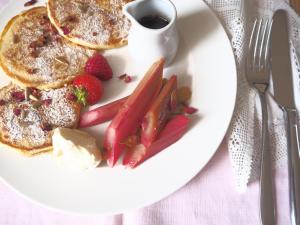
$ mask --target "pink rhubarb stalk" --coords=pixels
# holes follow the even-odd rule
[[[88,127],[103,123],[113,119],[114,117],[118,112],[122,106],[126,101],[129,98],[127,97],[120,99],[117,100],[102,106],[96,108],[92,110],[85,112],[82,114],[80,119],[79,126],[81,128]]]
[[[182,137],[188,128],[189,120],[185,115],[176,115],[169,121],[160,133],[157,140],[154,142],[147,149],[143,144],[139,144],[132,148],[127,150],[124,156],[123,161],[123,165],[128,166],[126,167],[134,168],[146,160],[163,150],[177,141]]]
[[[157,96],[161,88],[164,62],[164,59],[160,59],[160,60],[154,63],[145,75],[141,82],[123,105],[117,114],[113,119],[111,123],[105,132],[104,141],[104,148],[107,158],[107,162],[109,166],[114,166],[123,151],[126,147],[125,140],[130,136],[136,133],[137,130],[140,125],[143,118],[148,110],[150,105]]]
[[[161,91],[155,101],[151,105],[149,110],[143,120],[142,127],[141,138],[141,142],[145,147],[149,147],[156,139],[158,134],[165,125],[166,122],[170,115],[171,110],[176,107],[176,102],[177,82],[177,78],[174,74],[169,80],[167,80]]]

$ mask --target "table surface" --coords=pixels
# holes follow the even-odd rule
[[[82,216],[68,215],[49,210],[30,201],[21,197],[3,183],[0,182],[0,225],[51,225],[55,224],[72,225],[108,225],[141,224],[158,225],[162,224],[167,225],[178,224],[183,225],[187,224],[218,225],[256,225],[260,224],[259,213],[259,183],[255,182],[251,184],[245,193],[241,194],[236,191],[233,174],[225,141],[224,141],[212,159],[200,173],[191,181],[185,186],[165,199],[147,207],[120,215],[106,217],[102,216]],[[274,170],[278,219],[278,225],[284,225],[291,224],[289,220],[287,171],[285,167]],[[0,8],[4,3],[8,0],[0,0]]]
[[[245,193],[241,194],[236,191],[234,182],[233,173],[228,155],[227,146],[224,141],[212,159],[206,166],[192,181],[172,195],[161,201],[153,205],[138,210],[115,216],[108,217],[98,216],[79,216],[67,215],[51,211],[22,198],[12,190],[2,183],[0,183],[0,225],[16,225],[20,224],[33,225],[52,225],[54,224],[75,225],[107,225],[111,224],[115,225],[128,224],[128,225],[141,224],[158,225],[163,224],[167,225],[178,224],[183,225],[188,224],[227,225],[259,225],[259,187],[257,181],[251,184]],[[278,212],[278,225],[285,225],[289,224],[288,211],[287,172],[285,168],[274,170],[275,175],[276,185]],[[177,220],[174,222],[174,214],[177,214]]]

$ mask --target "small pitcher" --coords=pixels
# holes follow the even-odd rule
[[[136,0],[126,4],[123,8],[123,12],[131,22],[131,26],[128,38],[128,46],[130,54],[135,61],[141,65],[150,65],[159,58],[164,57],[166,61],[166,65],[169,65],[175,57],[177,51],[179,39],[176,24],[177,12],[173,3],[168,0]]]

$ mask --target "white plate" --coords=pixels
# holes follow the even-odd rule
[[[88,172],[76,172],[65,169],[57,165],[50,155],[44,155],[32,158],[26,158],[15,152],[7,149],[0,149],[0,176],[3,181],[23,195],[34,201],[51,208],[74,213],[81,213],[114,214],[145,206],[160,200],[177,190],[193,178],[204,166],[216,151],[226,132],[230,122],[235,104],[236,92],[236,70],[234,57],[230,42],[220,22],[206,4],[199,0],[174,0],[178,13],[178,26],[181,40],[178,54],[174,64],[165,70],[165,75],[178,74],[180,85],[190,85],[193,93],[192,105],[199,109],[199,113],[193,116],[193,121],[189,130],[183,138],[167,149],[144,163],[134,170],[126,169],[119,165],[113,168],[104,166]],[[134,75],[140,75],[133,83],[126,84],[116,78],[105,84],[105,94],[103,103],[126,95],[132,91],[147,68],[140,68],[133,63],[127,53],[127,47],[104,52],[113,66],[114,74],[118,75],[125,72]],[[12,1],[0,15],[0,25],[1,31],[10,18],[24,9],[23,5],[25,1]],[[100,139],[107,124],[93,128],[90,132]],[[4,85],[8,80],[2,71],[0,84]]]

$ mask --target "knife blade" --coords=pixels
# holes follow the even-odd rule
[[[290,48],[287,24],[287,15],[285,10],[277,10],[273,16],[273,24],[271,34],[270,50],[272,78],[273,79],[274,97],[277,102],[284,112],[286,124],[287,142],[288,167],[289,189],[290,217],[293,225],[300,225],[300,165],[298,132],[297,117],[298,115],[294,100],[293,81],[290,54]]]
[[[290,48],[288,32],[287,25],[287,21],[286,12],[283,10],[279,10],[274,13],[273,20],[273,24],[271,36],[271,50],[272,70],[273,80],[274,96],[278,104],[283,107],[290,108],[295,108],[294,96],[293,91],[293,82],[291,65],[290,54]]]

